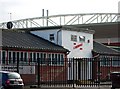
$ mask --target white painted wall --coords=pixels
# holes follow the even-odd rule
[[[32,33],[47,40],[50,41],[49,39],[49,35],[52,34],[56,35],[55,36],[55,40],[53,41],[52,42],[56,44],[62,45],[61,32],[61,30],[59,29],[52,30],[50,29],[51,30],[46,30],[42,31],[44,30],[35,31],[31,31],[31,33]]]
[[[72,57],[76,57],[87,58],[91,58],[92,57],[92,53],[91,52],[93,48],[93,34],[92,34],[81,32],[72,31],[62,30],[62,40],[63,38],[62,42],[62,46],[63,46],[69,50],[71,51],[69,55],[67,56],[71,58]],[[77,35],[77,42],[73,41],[71,41],[71,35]],[[79,36],[85,36],[85,42],[80,42],[79,40]],[[82,44],[82,46],[75,49],[74,48],[75,45],[73,44],[76,43],[76,45]],[[90,43],[88,43],[88,40],[90,40]],[[82,50],[79,49],[82,48]]]

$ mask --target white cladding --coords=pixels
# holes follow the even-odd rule
[[[90,58],[92,57],[92,53],[91,52],[93,48],[93,35],[94,34],[85,32],[81,31],[81,32],[71,30],[57,29],[53,29],[48,30],[44,30],[32,31],[30,32],[41,37],[45,39],[50,41],[50,36],[50,34],[54,34],[54,40],[51,41],[52,42],[56,44],[60,45],[69,50],[70,52],[68,56],[68,58],[72,58],[73,57],[78,58],[76,57],[83,58]],[[84,41],[80,41],[80,38],[84,38]],[[75,40],[75,41],[73,40],[74,38]]]

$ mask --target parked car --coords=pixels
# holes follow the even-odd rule
[[[21,78],[20,74],[19,74],[15,72],[4,71],[0,71],[0,89],[23,89],[24,88],[24,84],[22,79]]]
[[[112,80],[112,85],[111,89],[120,88],[120,72],[113,72],[110,74],[111,82]]]

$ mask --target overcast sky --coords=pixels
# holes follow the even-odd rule
[[[50,10],[49,11],[49,15],[67,14],[71,14],[86,13],[118,13],[118,3],[120,0],[0,0],[0,23],[2,22],[9,21],[11,16],[11,20],[23,19],[27,18],[40,17],[42,16],[42,9],[44,9],[45,10],[45,14],[46,14],[46,10]],[[10,17],[10,13],[12,13],[11,15]]]

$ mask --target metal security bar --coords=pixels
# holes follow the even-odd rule
[[[45,58],[45,59],[38,58],[33,61],[29,59],[19,59],[11,60],[13,59],[7,60],[2,59],[1,68],[2,70],[13,71],[19,72],[21,74],[24,81],[27,86],[27,84],[32,85],[36,85],[39,87],[54,87],[58,86],[70,87],[98,87],[104,85],[111,85],[110,74],[112,72],[116,71],[120,71],[120,56],[101,56],[103,57],[95,58],[65,58],[64,60],[60,61],[59,59],[49,60],[49,58]],[[29,78],[30,78],[27,82],[26,77]]]
[[[71,14],[59,15],[47,16],[32,18],[23,19],[19,20],[11,21],[13,24],[13,28],[25,28],[38,27],[42,27],[55,26],[68,25],[83,24],[97,23],[101,23],[116,22],[120,22],[120,15],[117,13],[89,13],[85,14]],[[4,23],[0,23],[0,28],[6,28],[7,22],[2,22]]]

